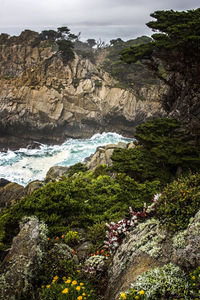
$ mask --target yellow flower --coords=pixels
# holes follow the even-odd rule
[[[76,289],[78,291],[80,291],[81,287],[79,286],[77,286]]]
[[[197,278],[194,276],[192,276],[192,279],[195,280]]]
[[[82,296],[86,296],[85,292],[84,294],[83,292]]]
[[[60,277],[56,276],[52,279],[55,281]]]
[[[77,273],[80,273],[80,270],[77,270]]]
[[[62,292],[63,294],[67,294],[68,292],[68,288],[65,288]]]
[[[82,296],[78,296],[77,299],[78,300],[82,300],[84,298]]]
[[[139,296],[135,296],[135,299],[139,299]]]
[[[121,293],[120,298],[122,299],[126,299],[127,298],[125,293]]]
[[[73,282],[72,280],[72,285],[76,285],[77,283],[77,281],[75,279]]]
[[[143,295],[144,293],[144,291],[142,290],[138,292],[140,293],[138,294]]]
[[[68,280],[64,282],[67,284],[71,283],[71,280],[69,278]]]
[[[81,286],[83,286],[85,284],[81,282],[80,285]]]
[[[47,285],[46,288],[50,288],[51,285]]]

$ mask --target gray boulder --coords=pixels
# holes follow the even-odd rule
[[[5,207],[9,207],[10,205],[14,204],[24,196],[26,195],[25,190],[23,186],[16,183],[10,183],[6,185],[5,186],[0,188],[0,210]]]
[[[48,182],[52,180],[53,181],[58,179],[67,173],[67,172],[69,168],[70,167],[54,166],[52,167],[48,170],[48,171],[46,175],[45,182]]]
[[[1,267],[0,284],[0,299],[11,300],[20,299],[26,295],[32,295],[32,299],[34,299],[34,295],[33,282],[34,278],[37,278],[37,274],[40,269],[47,241],[47,227],[43,222],[39,222],[36,217],[30,217],[24,219],[20,226],[20,231],[18,235],[14,238],[11,248],[4,260]]]

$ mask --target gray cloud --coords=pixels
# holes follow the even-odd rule
[[[149,30],[144,24],[150,20],[150,13],[156,10],[170,9],[179,10],[196,9],[199,5],[199,0],[151,0],[64,0],[0,0],[0,32],[6,32],[10,34],[19,34],[21,30],[28,28],[39,31],[49,28],[57,28],[58,26],[65,25],[69,26],[74,33],[81,31],[83,38],[93,37],[108,40],[112,38],[119,37],[126,39],[144,34],[150,34]]]

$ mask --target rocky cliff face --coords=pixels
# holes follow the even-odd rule
[[[31,31],[25,31],[18,37],[11,37],[4,35],[0,35],[0,138],[0,142],[5,145],[6,139],[10,136],[9,142],[15,142],[15,137],[20,137],[21,142],[31,140],[60,142],[69,137],[78,138],[88,137],[97,132],[108,131],[113,131],[121,133],[125,135],[132,135],[135,126],[146,119],[163,114],[159,101],[160,95],[164,93],[166,87],[151,85],[141,87],[140,97],[132,92],[117,87],[117,82],[100,68],[99,65],[94,64],[88,59],[81,58],[75,54],[75,59],[66,65],[63,61],[61,54],[55,44],[48,41],[40,41],[36,43],[39,35]]]

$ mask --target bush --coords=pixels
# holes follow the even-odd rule
[[[147,180],[151,181],[154,180],[160,180],[162,184],[166,184],[166,182],[169,182],[172,177],[172,175],[169,170],[169,168],[165,168],[161,167],[159,163],[155,160],[155,156],[154,156],[146,149],[142,146],[137,146],[132,149],[115,149],[112,156],[113,166],[113,171],[118,172],[124,173],[133,178],[139,182],[144,182]]]
[[[100,80],[95,80],[94,84],[95,82],[95,87],[98,88],[102,87],[102,81]]]
[[[107,175],[99,176],[95,178],[94,174],[90,172],[80,173],[74,177],[68,177],[58,182],[50,182],[40,189],[36,191],[31,195],[24,198],[12,208],[4,210],[0,216],[0,241],[4,244],[10,243],[14,235],[16,235],[18,230],[18,224],[23,216],[35,215],[46,223],[49,229],[49,236],[53,237],[61,235],[71,228],[87,228],[97,223],[104,221],[116,221],[125,216],[128,211],[128,207],[131,206],[136,210],[142,209],[144,202],[150,203],[153,196],[157,191],[159,184],[157,181],[140,184],[130,177],[123,175],[117,175],[114,179]]]
[[[165,188],[161,197],[159,198],[156,211],[158,217],[162,223],[169,231],[173,232],[187,228],[190,218],[196,214],[199,209],[200,205],[200,174],[191,175],[191,174],[186,177],[182,177],[174,181]]]
[[[72,230],[69,231],[65,234],[64,239],[65,243],[69,245],[71,247],[73,247],[79,243],[80,239],[79,234],[78,236],[78,232],[74,231],[70,231]]]
[[[100,222],[102,223],[96,223],[92,226],[88,227],[87,237],[93,244],[93,249],[90,250],[95,251],[102,247],[104,240],[105,240],[106,228],[105,222]]]
[[[70,166],[67,172],[67,175],[70,177],[77,173],[82,172],[86,172],[88,170],[86,166],[84,164],[80,163],[77,163],[72,166]]]
[[[188,170],[197,171],[200,166],[200,145],[188,134],[186,130],[182,128],[179,121],[172,119],[166,119],[165,118],[152,120],[140,125],[136,129],[135,136],[140,144],[133,149],[115,149],[115,150],[112,156],[113,164],[113,170],[117,172],[123,172],[140,182],[144,182],[146,180],[155,180],[159,179],[164,186],[174,178],[179,172],[188,172]]]
[[[185,169],[198,170],[200,166],[200,146],[189,134],[186,129],[182,127],[180,122],[174,119],[161,118],[150,121],[140,125],[136,129],[135,136],[142,145],[151,153],[154,160],[158,163],[164,168],[170,168],[171,173],[175,174],[178,167]]]

